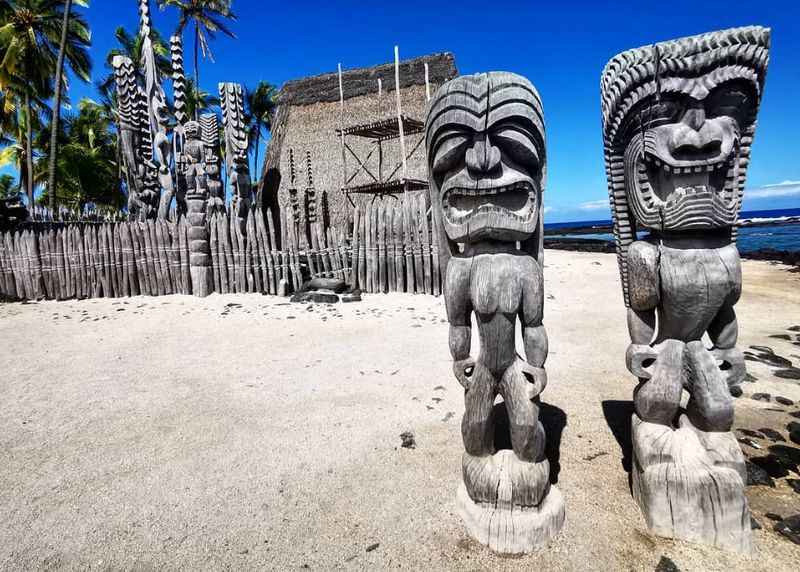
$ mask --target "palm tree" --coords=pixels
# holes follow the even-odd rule
[[[104,105],[85,98],[79,105],[77,114],[69,114],[64,118],[63,127],[56,135],[61,149],[56,166],[60,182],[59,191],[60,200],[70,206],[81,211],[87,203],[121,208],[125,202],[125,197],[122,191],[116,155],[117,135],[112,129],[113,118],[108,115]],[[41,178],[47,175],[44,162],[40,161],[37,176]],[[50,188],[47,188],[40,199],[43,202],[49,199]]]
[[[265,132],[271,131],[272,118],[277,104],[276,100],[277,94],[276,88],[268,82],[261,80],[253,90],[246,89],[245,94],[250,130],[250,138],[251,151],[254,150],[254,167],[251,172],[257,176],[260,141]]]
[[[219,98],[201,89],[197,89],[193,79],[190,78],[186,80],[186,110],[187,116],[193,116],[197,119],[201,113],[211,110],[220,104]]]
[[[0,12],[3,18],[0,24],[0,90],[17,93],[23,101],[26,130],[26,141],[27,191],[29,202],[33,204],[33,151],[31,143],[33,139],[33,104],[35,99],[46,99],[53,93],[58,59],[57,54],[62,33],[64,17],[64,0],[4,0]],[[65,45],[64,56],[74,74],[83,81],[89,81],[91,63],[87,49],[90,43],[88,24],[79,16],[75,15],[70,19]],[[65,83],[66,77],[62,75],[59,88]]]
[[[25,168],[28,160],[33,161],[33,149],[42,148],[42,141],[37,142],[32,134],[41,132],[43,126],[42,119],[47,120],[51,117],[51,111],[44,100],[38,97],[30,98],[27,111],[23,105],[24,97],[22,93],[25,89],[15,84],[10,86],[5,92],[0,92],[0,101],[2,105],[0,109],[0,145],[4,148],[0,149],[0,167],[13,164],[19,174],[19,193],[33,187],[27,183],[30,179],[29,170]],[[32,194],[27,194],[29,206],[33,204]]]
[[[71,15],[72,0],[63,0],[63,16],[56,69],[55,93],[52,119],[48,179],[48,184],[47,188],[55,190],[56,186],[56,166],[58,147],[56,135],[60,118],[64,64],[65,57],[69,48],[73,53],[72,60],[70,66],[75,72],[74,59],[74,52],[76,48],[86,50],[90,42],[90,33],[88,25],[76,14]],[[50,192],[50,210],[55,212],[55,204],[56,192]],[[77,5],[88,7],[88,0],[74,0]],[[83,42],[82,46],[77,42]]]
[[[18,196],[18,189],[16,189],[16,183],[13,176],[9,174],[0,175],[0,199],[5,199],[14,198]]]
[[[194,25],[194,84],[200,86],[199,63],[199,51],[201,50],[204,58],[208,57],[213,63],[214,59],[210,47],[210,40],[215,39],[217,31],[235,39],[236,35],[228,28],[225,20],[235,21],[237,17],[231,9],[232,0],[158,0],[158,4],[162,10],[168,7],[176,7],[179,12],[179,20],[176,34],[181,35],[190,24]]]

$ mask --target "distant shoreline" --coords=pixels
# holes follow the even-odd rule
[[[594,221],[588,221],[587,222],[561,223],[557,224],[569,224],[573,226],[561,226],[549,228],[545,225],[544,235],[548,236],[569,234],[573,235],[588,234],[609,234],[613,233],[613,226],[609,223],[598,223]],[[740,220],[738,226],[741,227],[762,227],[784,226],[794,224],[800,224],[800,216],[783,216],[785,217],[763,218],[745,218]]]
[[[593,238],[553,237],[548,237],[545,231],[544,247],[547,249],[596,253],[616,253],[614,242]],[[789,251],[770,248],[762,248],[745,252],[740,252],[740,257],[745,259],[777,262],[795,267],[794,271],[800,272],[800,251]],[[595,230],[585,234],[594,234],[602,231]],[[571,230],[569,234],[579,234]]]

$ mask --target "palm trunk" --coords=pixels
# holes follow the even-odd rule
[[[195,99],[197,100],[200,92],[199,75],[199,69],[198,65],[199,59],[199,25],[196,21],[195,24],[194,57],[195,92],[196,90]],[[199,101],[196,101],[195,104],[195,121],[199,121]]]
[[[259,174],[258,176],[258,161],[259,153],[260,137],[261,125],[258,121],[256,127],[257,129],[256,133],[255,152],[255,162],[253,172],[251,175],[251,180],[253,175],[255,175],[258,181]]]
[[[57,64],[53,116],[51,124],[50,154],[49,159],[48,181],[49,203],[51,211],[55,211],[56,205],[56,180],[57,139],[60,116],[61,94],[65,51],[69,22],[72,0],[65,0],[59,51]]]
[[[25,98],[26,126],[26,161],[27,179],[26,179],[29,208],[32,210],[34,203],[33,179],[34,181],[33,166],[32,141],[33,131],[32,126],[31,107],[30,94],[26,89]]]

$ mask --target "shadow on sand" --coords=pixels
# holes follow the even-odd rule
[[[539,418],[545,431],[546,439],[545,455],[550,463],[550,484],[557,484],[560,471],[560,448],[563,430],[567,424],[567,415],[561,408],[545,403],[538,403],[540,410]],[[512,449],[510,436],[508,416],[505,403],[501,402],[494,405],[492,413],[495,425],[494,439],[495,450]]]
[[[631,419],[634,412],[634,405],[632,400],[607,400],[602,402],[603,413],[607,423],[619,445],[623,456],[622,461],[622,465],[625,471],[630,475],[632,464],[632,448]]]

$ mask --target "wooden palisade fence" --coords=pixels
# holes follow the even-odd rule
[[[438,254],[423,197],[378,201],[354,212],[353,228],[346,232],[314,222],[311,229],[311,246],[300,249],[300,230],[286,218],[286,211],[279,211],[280,221],[275,221],[270,210],[262,217],[256,210],[250,210],[243,233],[234,218],[225,213],[212,214],[207,220],[214,292],[280,294],[296,290],[310,277],[340,278],[366,292],[399,292],[441,294]],[[181,294],[192,294],[188,231],[188,223],[182,216],[176,223],[162,220],[101,222],[35,223],[28,229],[0,234],[0,298],[30,300]]]

